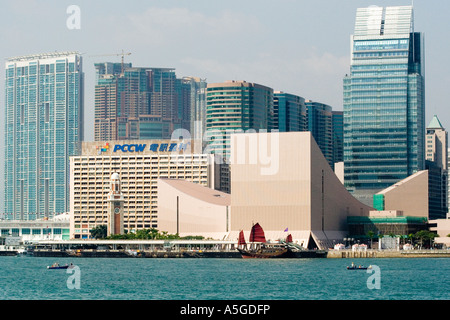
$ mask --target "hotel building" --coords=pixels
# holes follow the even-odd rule
[[[96,142],[82,142],[82,156],[71,157],[70,176],[71,185],[70,194],[70,222],[71,238],[80,239],[87,239],[91,229],[99,225],[108,225],[108,194],[110,190],[110,184],[113,173],[118,174],[121,184],[121,191],[124,200],[123,207],[123,228],[129,232],[133,230],[155,228],[161,231],[158,218],[158,189],[157,182],[158,178],[179,179],[190,181],[209,188],[214,188],[214,171],[213,156],[206,154],[196,154],[190,151],[195,149],[194,141],[168,140],[128,140],[124,141]]]

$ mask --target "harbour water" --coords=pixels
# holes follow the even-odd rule
[[[107,258],[59,258],[15,257],[0,257],[0,300],[7,300],[262,300],[450,300],[450,258],[315,259],[133,259]],[[61,264],[73,263],[77,268],[65,270],[48,270],[47,266],[57,261]],[[345,269],[352,262],[358,265],[375,266],[377,271],[352,270]]]

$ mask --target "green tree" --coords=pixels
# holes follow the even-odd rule
[[[373,239],[375,235],[375,232],[371,230],[369,231],[368,231],[367,235],[370,239],[371,243],[371,250],[373,247]]]
[[[436,234],[427,230],[421,230],[417,232],[414,235],[415,238],[420,240],[420,244],[422,248],[424,242],[429,240],[430,242],[430,247],[431,247],[433,239],[437,236]]]
[[[107,226],[105,225],[99,225],[90,230],[91,237],[95,239],[105,239],[107,236]]]

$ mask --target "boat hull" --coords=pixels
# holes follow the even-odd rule
[[[67,269],[70,267],[68,266],[61,266],[55,267],[47,266],[47,269]]]
[[[288,249],[276,250],[257,250],[253,251],[249,250],[239,249],[238,250],[241,254],[242,258],[247,259],[251,259],[255,258],[257,259],[276,258],[287,258],[290,256],[289,251]]]

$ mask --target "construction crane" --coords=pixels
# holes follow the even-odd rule
[[[107,56],[121,56],[121,72],[123,75],[124,69],[124,56],[127,55],[131,55],[131,53],[129,52],[124,52],[122,49],[122,53],[110,54],[92,55],[88,57],[92,57]]]

